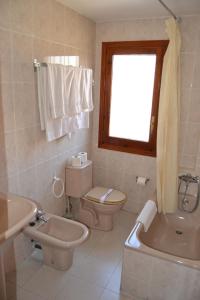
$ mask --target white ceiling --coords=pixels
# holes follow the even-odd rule
[[[142,18],[161,17],[170,15],[166,11],[157,0],[56,0],[59,2],[71,8],[81,14],[97,22],[109,21],[126,20],[136,18]],[[165,3],[173,10],[176,15],[185,15],[200,14],[200,0],[164,0]]]

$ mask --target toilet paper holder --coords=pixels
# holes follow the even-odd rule
[[[150,180],[150,178],[140,176],[136,176],[136,183],[139,185],[146,185]]]

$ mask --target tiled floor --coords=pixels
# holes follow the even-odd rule
[[[114,230],[110,232],[104,232],[92,230],[89,239],[75,251],[74,261],[72,267],[67,271],[59,271],[46,266],[42,262],[41,250],[36,250],[31,257],[20,266],[16,273],[8,274],[7,280],[8,300],[130,300],[132,299],[120,294],[120,282],[123,248],[124,242],[134,224],[135,216],[126,212],[122,211],[116,216]]]

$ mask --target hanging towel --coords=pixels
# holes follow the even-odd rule
[[[80,87],[80,96],[81,94],[80,100],[81,110],[84,111],[92,111],[93,109],[92,89],[93,77],[93,73],[91,69],[81,68],[83,69],[80,69],[81,74]]]
[[[64,116],[71,116],[79,114],[81,112],[80,108],[78,104],[79,100],[75,98],[75,68],[71,66],[66,66],[57,64],[53,64],[47,63],[47,88],[49,91],[49,97],[48,101],[49,101],[51,115],[53,119],[60,118]]]
[[[77,117],[78,127],[80,129],[89,128],[89,112],[84,112],[80,113]]]
[[[59,118],[53,119],[51,113],[50,104],[48,100],[50,99],[50,91],[47,84],[47,70],[44,66],[39,68],[37,74],[38,99],[41,130],[46,130],[46,135],[47,141],[52,141],[61,137],[68,134],[71,137],[71,133],[75,132],[79,129],[85,128],[89,128],[89,112],[82,112],[74,116],[70,117],[71,116],[66,116]]]
[[[49,102],[51,115],[53,119],[60,118],[66,116],[74,116],[84,112],[93,111],[92,86],[93,75],[91,69],[82,68],[48,63],[47,66],[47,87],[49,90]]]

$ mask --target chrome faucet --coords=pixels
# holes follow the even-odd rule
[[[192,175],[188,173],[189,174],[183,174],[179,176],[179,182],[178,193],[180,193],[181,189],[181,185],[183,181],[185,184],[185,189],[182,196],[181,203],[181,207],[183,211],[190,213],[194,212],[197,208],[199,204],[200,198],[200,177],[198,176],[192,176]],[[188,209],[187,206],[189,205],[189,201],[187,197],[187,193],[189,188],[189,186],[192,182],[193,183],[197,184],[197,190],[196,201],[194,206],[192,209]]]
[[[39,221],[40,220],[46,223],[48,222],[48,220],[45,216],[45,212],[41,209],[38,209],[36,215],[36,220]]]

